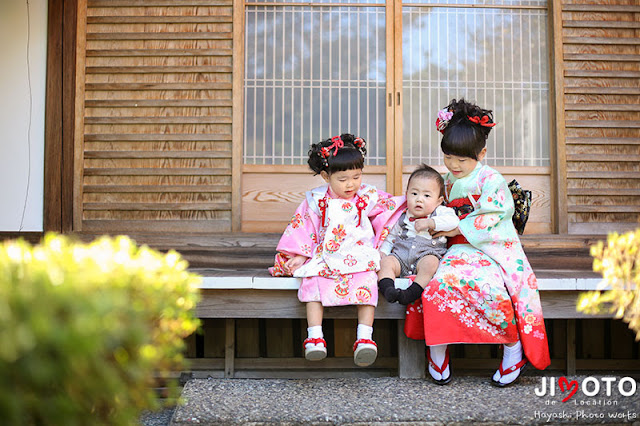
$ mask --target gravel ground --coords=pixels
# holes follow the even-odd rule
[[[161,411],[155,412],[147,412],[142,415],[139,422],[141,426],[166,426],[170,425],[172,416],[173,416],[175,410],[175,406],[171,408],[168,408]]]
[[[489,424],[580,424],[599,423],[640,425],[640,388],[631,396],[622,396],[618,390],[619,375],[613,384],[610,396],[606,396],[606,387],[600,376],[594,376],[602,387],[598,395],[586,396],[581,389],[586,376],[572,377],[579,384],[577,393],[566,402],[561,401],[569,392],[562,393],[556,383],[556,395],[536,396],[535,389],[541,387],[542,377],[523,377],[518,385],[503,389],[490,386],[486,377],[455,377],[449,386],[438,386],[426,380],[399,379],[394,377],[358,379],[200,379],[188,381],[182,395],[186,402],[172,411],[170,423],[156,422],[152,415],[142,422],[146,426],[174,425],[247,424],[384,424],[407,425],[424,424],[428,425],[480,423]],[[628,381],[624,390],[628,392],[631,386]],[[160,413],[167,419],[170,411]]]

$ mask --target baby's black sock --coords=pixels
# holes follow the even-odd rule
[[[414,281],[408,288],[404,290],[400,290],[397,296],[397,300],[400,304],[407,305],[412,302],[420,298],[424,289],[418,283]]]
[[[394,280],[390,278],[383,278],[378,282],[378,286],[379,292],[388,302],[392,303],[396,302],[399,294],[400,290],[395,288]]]

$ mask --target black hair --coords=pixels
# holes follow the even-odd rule
[[[425,164],[421,164],[413,171],[408,180],[407,185],[407,189],[412,179],[417,178],[422,178],[433,179],[438,183],[439,187],[439,196],[444,197],[445,193],[445,189],[444,180],[441,174],[436,170],[429,166]]]
[[[327,139],[317,143],[312,144],[308,154],[309,155],[308,164],[315,175],[320,174],[323,170],[330,175],[336,172],[364,168],[364,157],[366,154],[366,141],[362,138],[358,138],[351,134],[346,133],[336,137]],[[333,145],[336,138],[340,139],[345,146],[339,147],[336,152],[336,147],[328,148]]]
[[[480,153],[485,146],[487,139],[492,127],[484,126],[474,122],[468,119],[477,117],[481,119],[486,116],[488,119],[487,124],[493,124],[493,115],[491,110],[485,110],[474,104],[468,102],[463,99],[456,101],[454,98],[445,109],[454,113],[444,130],[441,144],[441,148],[444,154],[470,158],[477,160]]]

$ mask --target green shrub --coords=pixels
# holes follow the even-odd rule
[[[629,328],[636,332],[636,340],[640,340],[640,229],[620,235],[616,233],[608,235],[606,246],[602,241],[591,247],[591,254],[594,258],[593,271],[602,273],[605,282],[611,286],[611,290],[605,291],[595,291],[583,293],[578,301],[577,310],[585,313],[596,314],[605,312],[614,313],[616,318],[621,319],[629,324]]]
[[[153,388],[156,374],[183,368],[183,338],[192,333],[199,324],[194,311],[199,295],[197,288],[200,278],[186,271],[186,263],[176,251],[164,255],[144,246],[139,247],[127,237],[103,237],[89,244],[76,243],[62,236],[47,233],[41,245],[31,246],[23,241],[9,241],[0,245],[0,417],[2,424],[15,425],[27,424],[68,425],[104,424],[116,425],[134,424],[142,410],[159,408]]]

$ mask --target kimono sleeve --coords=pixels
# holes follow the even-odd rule
[[[476,248],[480,248],[485,244],[508,238],[513,238],[516,232],[512,222],[512,218],[514,210],[513,200],[505,180],[499,173],[492,170],[479,177],[478,187],[482,190],[473,212],[460,221],[459,228],[464,237]]]
[[[379,197],[378,201],[368,214],[372,224],[375,234],[374,247],[379,248],[388,236],[393,226],[395,225],[406,208],[406,200],[405,196],[392,196],[382,191],[378,191]]]
[[[438,232],[441,231],[450,231],[458,227],[459,223],[459,219],[454,210],[451,208],[443,206],[438,206],[436,210],[438,214],[432,218],[434,220],[435,226],[434,231]]]
[[[400,233],[401,227],[398,220],[394,225],[389,233],[386,237],[381,243],[379,249],[380,252],[389,255],[391,252],[396,239]]]
[[[283,264],[290,258],[299,255],[305,256],[311,258],[316,248],[318,239],[319,219],[318,215],[311,210],[305,199],[296,210],[290,222],[287,226],[276,248],[277,252],[274,265],[269,271],[274,276],[285,276],[289,274],[284,273]]]

